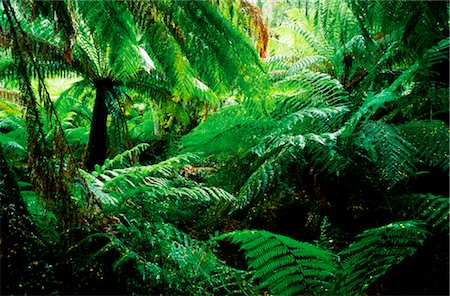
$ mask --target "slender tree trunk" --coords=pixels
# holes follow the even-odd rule
[[[93,170],[96,164],[102,165],[107,156],[107,122],[108,110],[106,105],[108,96],[112,95],[113,84],[110,80],[100,79],[95,83],[96,91],[96,95],[93,112],[89,140],[84,162],[85,167],[89,170]]]

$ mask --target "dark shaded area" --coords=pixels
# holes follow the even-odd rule
[[[18,186],[13,173],[10,169],[3,155],[2,148],[0,145],[0,220],[1,236],[0,240],[1,250],[1,295],[11,294],[15,295],[27,293],[32,294],[46,294],[51,290],[48,283],[53,274],[44,256],[47,252],[46,246],[37,234],[36,228],[29,216]]]
[[[368,294],[395,295],[449,295],[449,262],[448,258],[449,242],[448,234],[444,233],[440,233],[426,240],[424,246],[417,251],[413,256],[408,258],[398,266],[394,266],[388,270],[387,274],[369,289]]]
[[[324,174],[310,175],[306,173],[299,174],[300,169],[294,165],[289,171],[287,179],[288,186],[273,188],[266,194],[272,197],[270,203],[257,203],[231,216],[239,221],[237,229],[262,229],[293,238],[299,241],[317,242],[322,244],[321,235],[333,239],[331,244],[326,239],[324,246],[336,253],[347,247],[354,237],[367,229],[384,225],[395,221],[415,219],[411,216],[399,217],[391,196],[387,196],[381,185],[366,178],[367,174],[355,167],[339,177]],[[431,235],[412,257],[408,257],[400,264],[396,265],[367,291],[367,295],[449,295],[449,233],[438,233],[430,228]],[[449,180],[444,171],[433,170],[416,176],[398,184],[390,194],[397,196],[410,193],[430,193],[447,197],[449,193]],[[246,261],[238,251],[240,246],[221,242],[220,257],[233,266],[242,268]],[[323,221],[330,224],[324,228]],[[431,168],[424,166],[423,171]],[[221,233],[228,232],[225,228]]]
[[[87,228],[80,227],[66,232],[62,237],[59,252],[55,254],[55,272],[58,276],[58,284],[55,288],[61,295],[127,295],[125,284],[121,283],[113,271],[111,263],[118,259],[118,254],[113,248],[108,251],[101,252],[102,248],[110,241],[104,237],[95,237],[87,239],[93,232]]]

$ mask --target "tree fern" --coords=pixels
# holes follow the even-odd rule
[[[264,204],[268,190],[275,187],[283,174],[286,167],[295,162],[302,164],[307,164],[306,155],[318,155],[309,164],[313,166],[323,167],[327,162],[337,164],[329,161],[329,156],[341,131],[339,129],[348,110],[346,106],[346,93],[338,81],[332,79],[327,75],[304,71],[302,73],[279,82],[274,88],[274,105],[269,116],[261,116],[252,112],[246,105],[229,107],[210,118],[182,140],[188,151],[204,152],[204,156],[227,154],[232,157],[251,160],[249,168],[245,173],[245,179],[238,182],[233,181],[232,191],[239,192],[233,209],[240,209],[248,205]]]
[[[218,100],[216,94],[225,94],[230,87],[238,87],[249,96],[255,94],[263,94],[255,80],[264,80],[264,75],[249,83],[249,75],[259,74],[263,72],[257,53],[243,34],[239,32],[209,2],[132,2],[116,5],[106,2],[96,2],[93,6],[81,1],[70,5],[62,2],[58,5],[48,5],[41,17],[34,21],[20,17],[20,23],[30,42],[31,52],[39,57],[39,61],[31,66],[39,67],[42,73],[50,75],[72,71],[83,77],[94,85],[98,102],[107,101],[108,109],[104,112],[113,114],[115,124],[111,130],[119,141],[119,153],[127,148],[126,126],[121,118],[121,109],[113,106],[121,106],[121,94],[133,91],[142,91],[141,95],[149,95],[157,102],[163,102],[168,114],[169,120],[178,119],[186,129],[200,114],[197,106],[200,102],[205,111],[204,117],[210,110],[210,106],[216,107]],[[96,138],[101,142],[106,142],[98,136],[104,133],[106,122],[99,124],[92,124],[85,163],[89,169],[93,169],[93,164],[104,160],[106,156],[106,149],[103,144],[94,143]],[[100,112],[94,113],[92,118],[99,119]],[[48,14],[48,9],[55,9],[55,15]],[[93,154],[92,147],[101,147]],[[23,17],[28,11],[16,15]],[[72,18],[66,18],[68,11]],[[49,38],[56,34],[59,38]],[[64,29],[57,32],[56,27]],[[110,89],[102,91],[103,86]]]

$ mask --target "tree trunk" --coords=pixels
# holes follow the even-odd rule
[[[113,86],[112,81],[105,79],[100,79],[95,82],[96,94],[92,118],[89,140],[85,156],[84,164],[87,170],[93,170],[96,164],[102,165],[107,156],[107,115],[108,117],[107,100],[108,96],[112,96],[112,92]]]

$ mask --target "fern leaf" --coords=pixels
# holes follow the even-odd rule
[[[394,198],[394,200],[398,205],[401,210],[406,212],[406,215],[417,220],[421,220],[432,226],[434,228],[444,231],[448,230],[449,225],[448,225],[450,213],[449,209],[450,207],[450,198],[431,194],[408,194],[410,195],[405,195]]]
[[[445,172],[449,170],[449,136],[448,125],[441,121],[435,120],[422,120],[418,121],[413,121],[409,123],[398,126],[399,134],[411,143],[416,149],[418,158],[430,166],[438,168]]]
[[[412,176],[416,173],[415,166],[415,162],[413,157],[416,152],[416,148],[399,135],[395,126],[385,124],[381,122],[369,122],[363,126],[359,136],[362,140],[361,146],[365,149],[370,160],[374,163],[376,172],[380,178],[386,185],[387,189],[391,189],[396,184],[400,181],[408,178]]]
[[[423,244],[424,240],[428,237],[429,233],[425,230],[423,222],[415,221],[405,221],[388,224],[389,225],[367,230],[355,238],[357,240],[339,254],[342,259],[342,264],[344,273],[341,285],[341,292],[345,295],[351,294],[362,295],[365,290],[380,277],[385,274],[390,267],[401,262],[407,257],[413,255],[419,246]]]
[[[334,283],[339,274],[338,261],[337,257],[330,252],[321,248],[307,243],[299,242],[287,237],[260,230],[244,230],[225,234],[215,238],[219,240],[231,239],[233,243],[240,244],[248,260],[250,270],[254,272],[252,281],[259,282],[257,289],[269,289],[271,293],[278,295],[315,294],[325,295],[326,294],[332,294]]]
[[[264,196],[264,194],[269,188],[271,186],[275,185],[280,176],[282,172],[280,164],[283,158],[289,158],[290,156],[287,149],[283,149],[274,157],[269,158],[266,160],[254,171],[241,188],[238,196],[236,199],[234,206],[234,209],[240,209],[247,205],[251,202],[255,200],[259,197]]]

